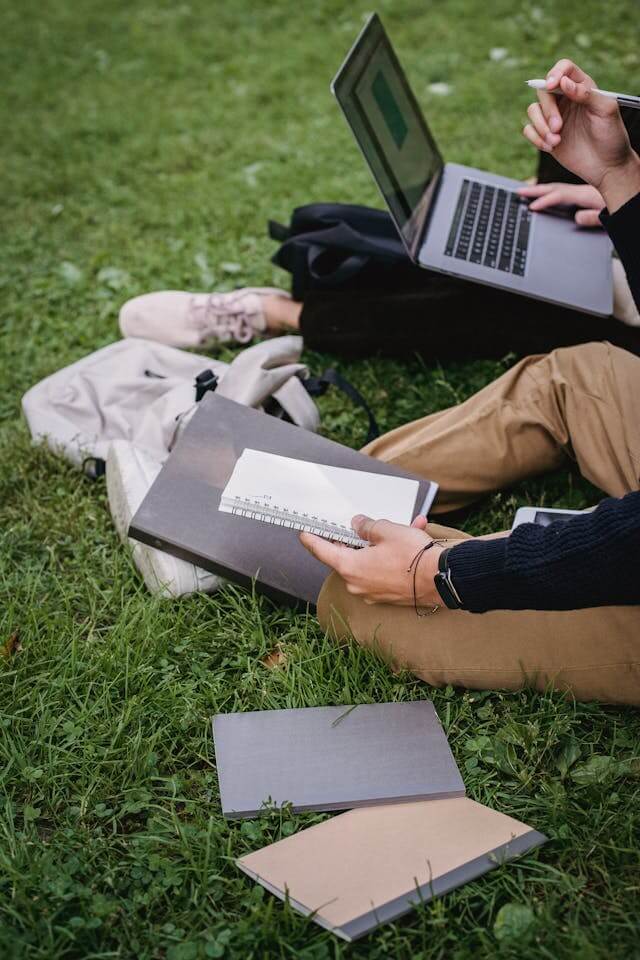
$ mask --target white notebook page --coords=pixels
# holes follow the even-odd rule
[[[419,486],[417,480],[312,463],[246,448],[237,462],[232,475],[222,495],[219,509],[224,512],[311,532],[356,546],[362,546],[365,542],[356,537],[351,527],[353,515],[363,514],[375,519],[385,519],[409,526],[414,515]]]

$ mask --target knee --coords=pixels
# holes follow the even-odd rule
[[[600,379],[610,369],[612,347],[607,341],[593,342],[553,350],[549,357],[555,374],[559,374],[561,379],[575,386],[598,383]]]
[[[545,355],[529,357],[522,361],[524,374],[532,378],[542,394],[555,394],[562,397],[568,392],[574,394],[587,394],[593,397],[600,397],[608,393],[608,386],[613,375],[613,361],[612,352],[617,350],[607,342],[603,341],[558,348]]]
[[[579,365],[583,363],[590,363],[598,359],[603,360],[609,357],[611,346],[607,341],[595,341],[567,347],[559,348],[553,351],[553,355],[557,356],[560,362]]]

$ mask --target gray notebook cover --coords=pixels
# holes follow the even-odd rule
[[[221,495],[243,450],[247,447],[307,461],[396,476],[409,477],[420,481],[414,514],[426,513],[438,488],[435,484],[296,426],[209,392],[201,401],[198,408],[133,518],[129,530],[130,536],[244,586],[255,588],[278,602],[294,606],[315,605],[322,584],[330,571],[301,545],[297,531],[223,513],[218,510]]]
[[[336,810],[402,801],[464,796],[465,787],[432,703],[428,701],[358,705],[224,714],[213,717],[213,730],[222,809],[227,818],[255,817],[267,806],[279,806],[290,803],[295,811]]]

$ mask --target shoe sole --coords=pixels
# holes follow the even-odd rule
[[[128,530],[133,515],[160,469],[160,465],[151,464],[132,446],[122,447],[118,444],[112,444],[108,455],[106,475],[109,505],[116,530],[122,542],[130,547],[134,563],[151,593],[167,598],[173,598],[197,592],[213,593],[220,585],[221,579],[196,566],[128,537]],[[146,484],[144,492],[138,491],[138,496],[132,496],[131,483],[127,484],[127,477],[134,477],[136,470]],[[135,467],[130,461],[135,457]]]

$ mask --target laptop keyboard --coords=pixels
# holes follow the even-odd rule
[[[462,184],[445,249],[445,255],[524,277],[530,233],[531,214],[526,203],[515,192],[465,179]]]

